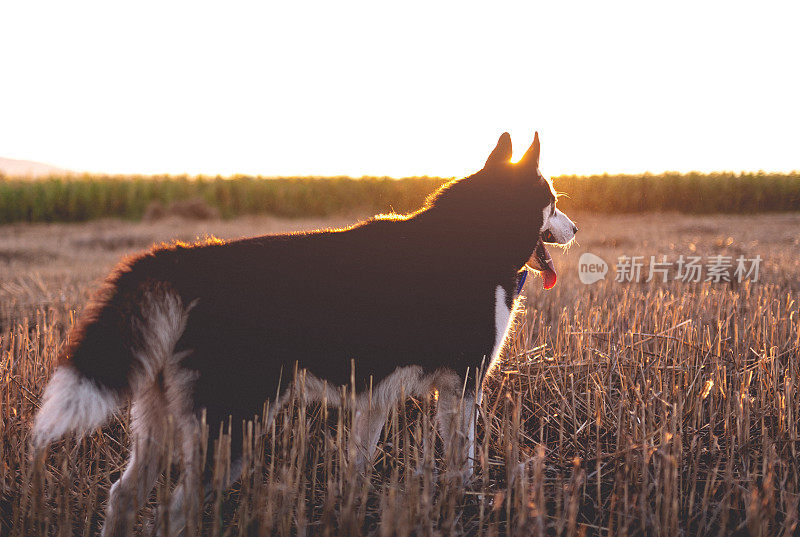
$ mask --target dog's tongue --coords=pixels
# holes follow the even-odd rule
[[[552,259],[543,242],[540,240],[537,245],[534,254],[536,261],[536,270],[540,271],[542,276],[543,286],[546,291],[550,289],[556,284],[557,276]]]
[[[548,258],[546,261],[548,267],[544,270],[542,270],[542,274],[543,286],[545,290],[549,290],[556,284],[557,276],[552,259]]]

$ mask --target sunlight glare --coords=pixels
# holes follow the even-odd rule
[[[537,129],[542,140],[542,170],[546,175],[658,171],[789,170],[798,167],[796,147],[800,147],[800,72],[796,67],[795,23],[800,17],[800,4],[782,2],[763,4],[673,2],[669,4],[630,2],[592,3],[512,2],[472,7],[459,3],[409,3],[402,8],[369,2],[299,4],[158,2],[122,4],[80,0],[76,2],[8,2],[1,7],[0,50],[8,51],[3,71],[11,83],[0,85],[0,156],[40,161],[79,171],[198,174],[460,176],[478,171],[502,131],[511,132],[516,160],[520,159]]]

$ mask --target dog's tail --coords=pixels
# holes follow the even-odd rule
[[[85,376],[71,364],[62,364],[56,370],[45,389],[41,407],[36,416],[33,427],[31,440],[33,448],[38,452],[53,441],[73,432],[81,436],[104,424],[107,420],[119,407],[124,400],[117,392],[99,384],[94,380]]]
[[[148,283],[119,289],[126,284],[117,280],[108,282],[106,287],[88,307],[80,321],[72,330],[69,343],[59,357],[59,364],[44,391],[41,407],[35,417],[31,438],[32,446],[36,452],[71,432],[81,436],[103,425],[143,382],[154,382],[167,361],[173,356],[174,348],[185,327],[188,312],[175,292],[163,283]]]
[[[131,339],[122,332],[125,325],[121,322],[115,285],[110,281],[88,306],[78,322],[69,333],[68,343],[58,357],[58,364],[44,391],[40,408],[34,420],[31,439],[32,446],[37,450],[70,433],[82,436],[104,424],[115,411],[125,402],[128,391],[132,357],[124,342]]]

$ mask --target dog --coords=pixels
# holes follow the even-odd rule
[[[198,510],[185,504],[203,478],[196,445],[203,414],[213,437],[220,422],[238,424],[261,413],[271,396],[270,418],[286,400],[290,389],[280,384],[294,368],[303,372],[304,397],[310,401],[341,401],[339,386],[353,384],[356,389],[350,447],[360,468],[371,463],[387,414],[402,397],[438,392],[437,421],[452,466],[471,473],[476,406],[481,396],[479,370],[483,360],[496,361],[513,327],[518,298],[528,269],[540,272],[546,290],[556,284],[556,271],[544,243],[569,244],[578,229],[556,206],[557,197],[552,185],[539,171],[539,133],[519,163],[511,163],[512,148],[510,135],[504,132],[479,173],[447,183],[430,196],[420,210],[407,215],[379,215],[345,229],[262,236],[230,241],[209,240],[203,243],[163,245],[119,263],[72,330],[34,421],[31,444],[39,454],[51,442],[69,433],[84,434],[100,426],[130,399],[132,443],[129,462],[109,494],[103,535],[123,535],[130,528],[135,507],[143,504],[158,478],[168,416],[176,432],[184,469],[169,507],[170,534],[180,532]],[[231,483],[240,474],[241,435],[232,434]],[[463,391],[468,374],[478,389]]]

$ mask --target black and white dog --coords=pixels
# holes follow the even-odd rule
[[[554,286],[557,276],[544,243],[568,244],[578,229],[557,207],[553,185],[539,173],[539,134],[520,162],[511,164],[511,137],[504,132],[481,172],[449,183],[433,194],[422,209],[410,215],[381,215],[343,230],[330,230],[161,247],[122,262],[111,274],[76,326],[45,391],[31,439],[36,450],[70,432],[83,434],[101,425],[127,400],[132,400],[132,445],[129,464],[110,492],[104,535],[125,534],[134,506],[143,504],[158,477],[168,415],[179,433],[184,470],[170,507],[169,522],[179,532],[193,511],[185,506],[187,491],[198,490],[197,435],[202,411],[213,433],[221,422],[238,424],[261,413],[266,399],[279,393],[296,364],[304,373],[304,398],[341,402],[338,386],[350,384],[354,374],[356,388],[363,391],[355,403],[351,446],[361,465],[370,464],[387,415],[402,393],[410,396],[438,390],[438,422],[452,463],[470,471],[476,401],[481,390],[461,400],[466,372],[475,372],[484,359],[496,360],[512,326],[517,299],[527,268],[540,271],[545,289]],[[285,390],[271,406],[271,416],[287,396]],[[234,461],[242,442],[233,434]],[[232,479],[241,471],[234,464]]]

